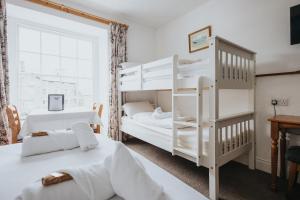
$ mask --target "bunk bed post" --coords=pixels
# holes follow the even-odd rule
[[[196,162],[197,166],[199,166],[201,165],[201,161],[203,154],[203,148],[202,144],[203,134],[202,135],[203,127],[202,129],[203,123],[202,124],[203,120],[202,114],[203,112],[203,87],[204,77],[200,76],[198,79],[197,86],[197,101],[196,105],[197,109],[196,108],[197,116],[196,114],[197,132],[197,153]]]
[[[250,151],[249,150],[248,161],[248,167],[253,170],[255,169],[256,161],[255,155],[256,141],[256,123],[255,104],[255,96],[256,78],[255,80],[256,74],[256,56],[254,53],[252,56],[253,63],[252,78],[251,76],[252,80],[251,87],[252,87],[249,91],[249,105],[250,110],[254,111],[253,112],[253,131],[251,139],[252,143],[252,147]]]
[[[178,55],[174,55],[172,61],[172,120],[173,124],[172,129],[172,145],[171,149],[172,151],[172,155],[175,155],[174,149],[177,145],[177,128],[175,123],[174,123],[176,116],[176,106],[175,104],[176,98],[174,95],[177,91],[177,69],[178,59]]]
[[[209,175],[209,195],[210,199],[214,200],[218,199],[219,191],[219,173],[218,158],[218,154],[219,150],[217,133],[218,133],[217,119],[219,118],[219,90],[218,86],[219,70],[220,69],[219,65],[218,46],[219,41],[217,37],[212,37],[210,40],[210,58],[212,58],[211,67],[212,71],[209,90],[209,121],[210,125],[209,132],[209,149],[208,153]]]

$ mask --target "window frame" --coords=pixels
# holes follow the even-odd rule
[[[90,60],[92,63],[92,74],[91,78],[87,77],[81,77],[76,74],[76,80],[81,79],[92,80],[93,87],[92,96],[94,103],[99,94],[96,92],[100,90],[98,77],[99,71],[99,60],[96,55],[99,55],[99,40],[97,37],[86,34],[87,35],[68,30],[50,26],[26,20],[10,17],[8,20],[9,25],[10,33],[15,33],[8,37],[8,41],[11,43],[9,51],[11,56],[9,61],[13,67],[10,68],[10,77],[11,87],[10,85],[11,92],[10,97],[11,101],[18,107],[20,107],[20,99],[21,89],[19,79],[20,81],[20,52],[25,52],[39,54],[40,58],[40,69],[42,68],[42,55],[52,55],[48,54],[42,53],[42,37],[40,36],[40,53],[20,50],[19,32],[20,28],[25,28],[41,32],[53,34],[57,34],[60,38],[63,37],[72,38],[78,40],[87,41],[92,43],[92,52],[93,54]],[[61,73],[61,68],[62,58],[69,58],[61,55],[61,51],[58,55],[54,55],[59,57],[59,70]],[[78,65],[78,60],[84,60],[86,61],[90,59],[82,59],[78,57],[78,52],[76,52],[76,58],[72,58],[76,60],[76,68]],[[68,76],[66,76],[60,73],[59,77],[62,78],[62,77],[67,78]],[[41,69],[40,72],[41,75],[47,75],[42,73]],[[61,45],[61,40],[58,44]],[[74,76],[69,76],[70,77],[74,78]],[[75,45],[78,45],[77,41]],[[56,74],[51,76],[57,76]]]

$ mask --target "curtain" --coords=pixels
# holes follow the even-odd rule
[[[110,23],[110,43],[111,49],[110,72],[110,82],[109,105],[109,128],[108,133],[111,138],[118,141],[122,141],[122,135],[119,129],[119,116],[118,95],[118,67],[120,63],[127,61],[127,28],[125,25],[114,23]]]
[[[8,96],[9,90],[8,92],[9,86],[8,71],[7,50],[7,27],[6,8],[6,4],[5,0],[0,0],[0,48],[1,52],[0,57],[0,145],[3,145],[8,144],[8,140],[7,133],[8,133],[6,116],[5,112],[5,108],[8,103]]]

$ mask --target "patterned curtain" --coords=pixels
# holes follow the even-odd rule
[[[122,141],[122,136],[119,130],[119,121],[118,114],[119,116],[118,97],[118,85],[117,81],[118,73],[118,67],[120,63],[127,61],[127,26],[115,23],[110,23],[110,43],[111,49],[110,72],[110,83],[109,106],[109,131],[108,133],[111,138],[118,141]]]
[[[8,71],[7,50],[7,27],[6,8],[6,4],[5,0],[0,0],[0,48],[1,52],[0,57],[0,145],[8,144],[7,131],[7,126],[6,119],[5,108],[8,103],[8,96],[9,90],[8,92],[9,86]]]

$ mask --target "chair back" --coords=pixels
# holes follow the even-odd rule
[[[97,112],[98,115],[100,119],[101,119],[103,112],[103,104],[99,104],[95,103],[93,105],[93,111]],[[99,129],[101,129],[99,124],[97,124],[94,130],[96,134],[97,133],[100,133],[101,130]]]
[[[16,106],[12,105],[8,105],[6,108],[6,112],[8,120],[9,126],[9,127],[11,130],[11,134],[12,134],[11,138],[11,143],[17,143],[18,137],[18,135],[21,129],[21,125],[19,115]]]

